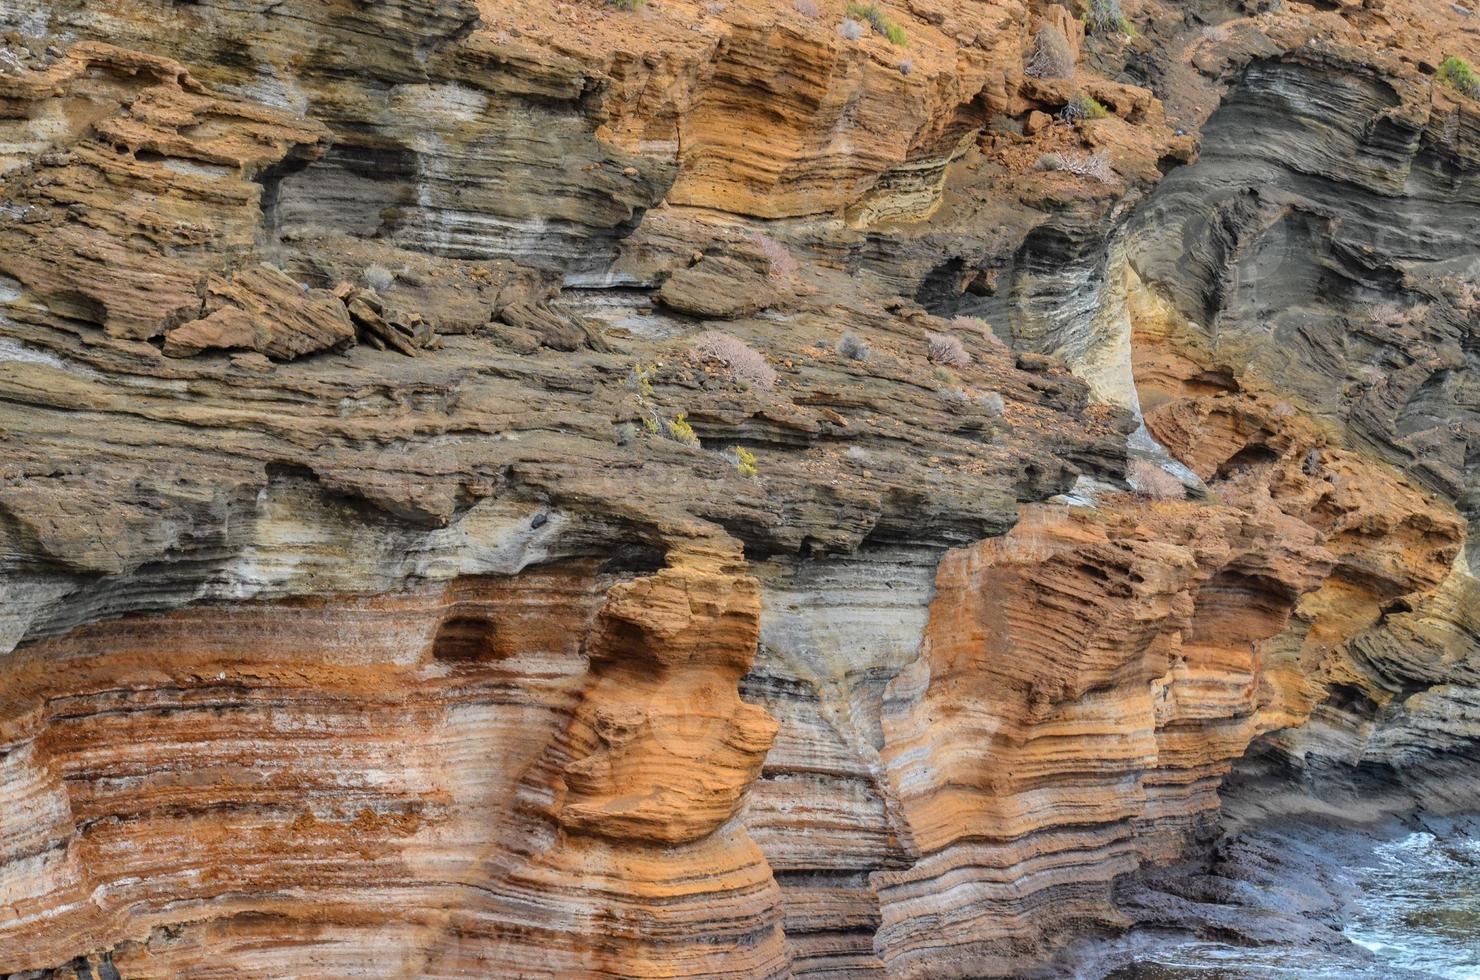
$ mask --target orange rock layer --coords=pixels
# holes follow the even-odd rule
[[[442,588],[371,599],[203,607],[87,627],[19,654],[3,703],[3,786],[0,970],[23,970],[65,963],[80,951],[109,950],[124,976],[171,977],[223,970],[234,975],[326,975],[374,966],[378,975],[654,974],[751,976],[782,973],[786,959],[775,886],[760,852],[732,818],[775,733],[769,715],[739,700],[735,688],[755,649],[757,585],[722,556],[694,554],[649,577],[615,583],[589,562],[571,562],[503,579],[464,578]]]
[[[797,780],[823,746],[796,735],[803,718],[779,695],[748,704],[736,693],[761,637],[762,589],[734,554],[700,548],[674,553],[657,573],[621,577],[582,560],[383,597],[195,607],[90,626],[16,651],[0,716],[4,797],[0,967],[40,969],[105,949],[124,976],[331,974],[365,969],[387,976],[760,976],[882,969],[899,976],[1012,974],[1072,931],[1123,924],[1109,893],[1116,876],[1175,856],[1216,810],[1218,781],[1258,734],[1300,722],[1347,671],[1344,641],[1375,621],[1384,601],[1436,589],[1461,544],[1461,523],[1374,465],[1334,452],[1313,464],[1297,450],[1215,483],[1222,503],[1116,501],[1097,510],[1031,509],[1010,534],[945,554],[918,649],[883,685],[855,690],[851,708],[818,703],[825,729],[845,737],[836,762]],[[842,824],[879,825],[878,843],[860,849],[826,828],[825,809],[843,805]],[[875,773],[844,803],[827,803],[847,770]],[[763,766],[791,770],[784,799]],[[810,843],[800,863],[787,838],[800,833]],[[759,810],[746,804],[760,777]]]

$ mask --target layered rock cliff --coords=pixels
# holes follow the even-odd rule
[[[1296,812],[1353,819],[1473,809],[1480,782],[1480,596],[1472,535],[1480,519],[1480,103],[1440,63],[1480,55],[1474,12],[1451,3],[1144,4],[717,2],[238,0],[0,1],[0,807],[0,973],[24,976],[1016,976],[1092,969],[1085,948],[1151,928],[1238,934],[1228,837]]]

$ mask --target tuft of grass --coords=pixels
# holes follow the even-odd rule
[[[609,5],[625,11],[634,11],[644,6],[647,0],[607,0]]]
[[[755,478],[758,474],[758,469],[756,457],[752,452],[742,446],[733,446],[732,451],[736,469],[743,476],[747,478]]]
[[[875,32],[883,36],[893,44],[900,46],[907,46],[907,36],[903,27],[893,20],[874,2],[863,3],[849,2],[844,11],[849,18],[868,23]]]
[[[654,392],[651,378],[657,366],[645,366],[639,362],[632,366],[625,383],[628,388],[636,392],[640,401],[645,401],[653,396]]]
[[[658,420],[651,416],[647,416],[642,419],[643,427],[650,435],[657,435],[660,431],[660,426]]]
[[[1471,99],[1480,99],[1480,78],[1466,60],[1456,56],[1449,56],[1440,64],[1436,76],[1437,80]]]
[[[1090,32],[1096,35],[1120,34],[1129,37],[1136,37],[1137,31],[1116,0],[1089,0],[1089,6],[1084,18],[1085,23]]]
[[[375,292],[383,294],[395,282],[395,275],[387,268],[378,264],[373,264],[364,268],[363,275],[364,280]]]
[[[871,352],[869,345],[850,332],[843,334],[837,345],[837,352],[850,360],[861,361],[867,360]]]

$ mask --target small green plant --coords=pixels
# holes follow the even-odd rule
[[[1436,77],[1440,82],[1449,86],[1461,94],[1472,99],[1480,99],[1480,78],[1466,60],[1456,56],[1449,56],[1439,66]]]
[[[903,27],[893,20],[874,2],[865,3],[849,2],[845,10],[847,16],[856,20],[867,22],[875,32],[883,36],[892,43],[899,46],[907,46],[907,36]]]
[[[758,470],[756,457],[752,452],[741,446],[733,446],[732,450],[737,471],[746,478],[755,478],[758,474]]]
[[[672,420],[664,423],[664,431],[667,437],[683,445],[695,448],[700,447],[700,442],[693,429],[686,419],[686,413],[681,412]]]
[[[657,435],[660,431],[660,425],[656,418],[649,416],[645,416],[642,421],[645,430],[652,435]]]

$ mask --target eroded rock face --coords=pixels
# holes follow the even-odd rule
[[[1099,962],[1084,945],[1145,926],[1237,934],[1243,920],[1216,905],[1248,844],[1213,841],[1291,812],[1358,818],[1472,808],[1480,772],[1480,591],[1473,572],[1478,172],[1476,103],[1432,81],[1431,39],[1474,47],[1448,3],[1247,12],[1209,3],[1129,9],[1138,33],[1084,31],[1069,8],[949,2],[881,8],[877,29],[823,3],[612,6],[534,2],[1,3],[0,264],[0,973],[146,976],[1015,976]],[[1069,34],[1073,71],[1023,73],[1043,25]]]

